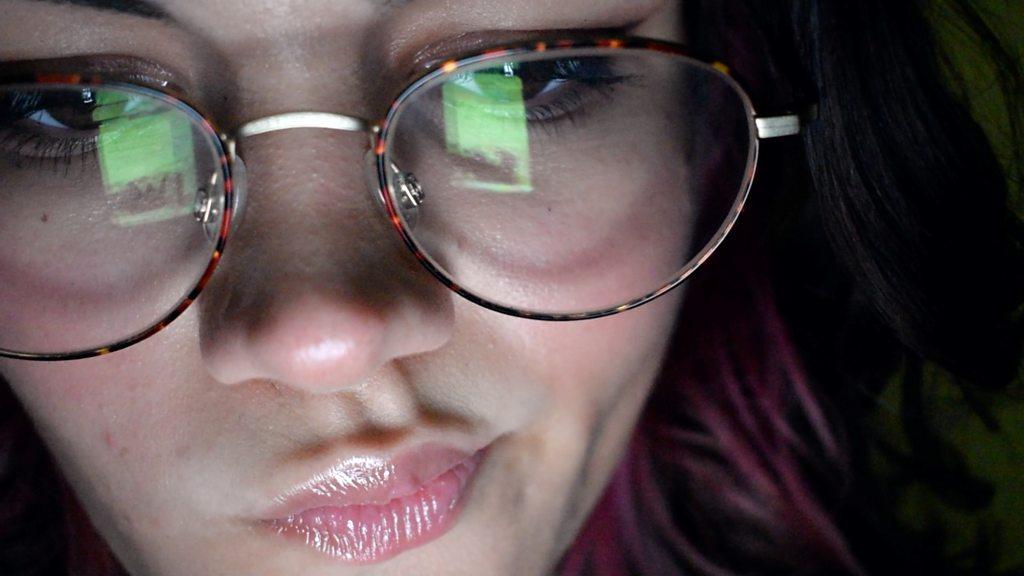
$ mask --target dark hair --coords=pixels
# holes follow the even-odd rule
[[[715,258],[692,280],[672,352],[630,450],[600,504],[560,568],[566,573],[866,573],[953,573],[930,536],[895,529],[893,494],[873,480],[868,453],[878,447],[865,420],[889,382],[898,376],[902,433],[910,450],[892,455],[904,478],[920,481],[959,506],[985,507],[992,494],[930,420],[923,393],[927,365],[948,373],[979,417],[996,427],[985,401],[1011,381],[1018,367],[1022,331],[1012,318],[1024,292],[1021,223],[1007,207],[1006,176],[956,84],[944,78],[944,58],[918,2],[882,0],[686,0],[690,40],[700,52],[718,54],[732,64],[765,110],[794,103],[817,105],[817,116],[801,140],[766,145],[749,212]],[[99,542],[81,540],[84,517],[67,493],[30,423],[7,388],[1,389],[0,417],[0,574],[101,574],[117,568],[107,556],[82,553]],[[1014,135],[1020,135],[1021,70],[967,1],[948,0],[952,12],[1000,71]],[[981,554],[965,570],[987,573]]]
[[[939,383],[959,391],[965,408],[995,433],[999,425],[990,409],[1020,369],[1021,327],[1014,315],[1024,300],[1024,237],[1019,219],[1008,206],[1008,181],[1019,186],[1022,79],[1020,65],[988,27],[978,8],[966,0],[931,2],[876,0],[687,0],[688,39],[699,49],[733,63],[768,112],[793,102],[817,104],[817,113],[800,142],[766,144],[749,213],[723,248],[691,282],[674,346],[630,451],[590,521],[563,564],[564,574],[675,573],[722,574],[995,574],[992,551],[1013,546],[996,531],[983,532],[954,559],[943,549],[948,537],[936,524],[918,532],[901,526],[895,510],[905,492],[916,487],[960,511],[979,511],[992,504],[993,487],[966,465],[965,455],[941,432],[931,396]],[[994,68],[1005,99],[1011,148],[1005,173],[970,108],[970,87],[956,75],[953,59],[936,37],[934,23],[950,28],[987,58],[971,64]],[[878,433],[872,413],[892,411],[900,447]]]

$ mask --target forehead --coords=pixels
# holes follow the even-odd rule
[[[286,109],[345,109],[358,116],[374,116],[422,62],[448,57],[544,31],[614,29],[633,34],[680,40],[679,0],[393,0],[0,0],[0,61],[65,57],[86,54],[126,54],[157,63],[172,71],[177,84],[209,110],[226,115],[243,109],[264,115]]]
[[[337,26],[339,21],[364,22],[415,17],[444,20],[452,24],[486,21],[498,29],[511,22],[535,22],[550,26],[576,27],[585,22],[588,27],[594,28],[641,20],[667,0],[565,0],[555,3],[538,0],[208,0],[201,2],[190,0],[5,0],[7,4],[44,5],[83,8],[144,18],[184,23],[194,28],[216,30],[217,34],[229,36],[257,29],[282,31],[290,29]]]
[[[678,0],[438,0],[0,0],[6,17],[0,21],[0,59],[15,51],[42,51],[54,56],[94,49],[99,52],[143,47],[148,40],[164,42],[175,38],[179,43],[234,58],[252,55],[323,51],[336,54],[338,50],[373,52],[390,61],[408,60],[423,46],[444,37],[480,31],[499,30],[515,31],[618,28],[627,29],[654,20],[663,24],[639,32],[679,40],[664,24],[669,12],[676,14]]]

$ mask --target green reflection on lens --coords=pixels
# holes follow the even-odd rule
[[[501,181],[495,180],[487,181],[463,173],[459,184],[468,188],[498,193],[529,193],[533,191],[530,168],[530,146],[522,79],[516,76],[514,65],[508,64],[502,68],[454,75],[442,88],[444,105],[447,149],[450,153],[486,163],[498,168],[508,177]]]
[[[154,98],[120,91],[100,90],[95,93],[96,105],[92,119],[99,124],[98,149],[103,180],[108,195],[116,195],[121,208],[113,215],[114,224],[130,227],[168,220],[193,213],[195,208],[196,165],[191,123],[185,115]]]

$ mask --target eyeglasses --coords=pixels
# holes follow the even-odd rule
[[[644,38],[533,42],[509,46],[434,65],[398,95],[383,121],[375,124],[333,113],[301,112],[254,120],[229,137],[179,96],[116,77],[8,69],[0,77],[0,356],[39,360],[79,359],[125,348],[161,330],[188,308],[213,275],[246,192],[234,142],[269,132],[302,127],[369,132],[370,188],[403,240],[427,270],[460,296],[499,313],[544,320],[579,320],[610,315],[642,305],[681,284],[718,248],[742,211],[754,174],[760,140],[800,132],[799,115],[760,116],[725,64],[695,59],[681,46]]]

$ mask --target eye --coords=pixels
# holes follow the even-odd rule
[[[552,64],[547,62],[533,62],[529,63],[513,62],[508,62],[499,67],[491,68],[475,72],[460,73],[455,77],[454,82],[463,88],[472,92],[477,95],[495,100],[508,99],[500,95],[493,87],[494,83],[485,81],[491,78],[500,77],[519,80],[522,86],[520,93],[523,100],[528,104],[536,98],[550,93],[571,83],[572,78],[558,73],[553,68]]]
[[[517,75],[523,80],[524,90],[524,99],[528,101],[551,93],[561,88],[570,87],[578,83],[586,83],[588,79],[588,71],[584,70],[580,58],[532,61],[524,62],[518,65]]]
[[[70,129],[70,127],[62,123],[55,118],[49,110],[41,110],[33,113],[26,118],[43,126],[61,129]]]
[[[555,92],[560,89],[566,86],[569,82],[564,79],[552,79],[542,86],[536,87],[533,91],[524,90],[524,99],[531,101],[537,98],[545,96]]]
[[[94,93],[89,89],[77,90],[61,90],[13,91],[6,94],[0,100],[0,151],[6,155],[16,167],[29,167],[23,162],[29,160],[46,160],[67,161],[90,156],[95,150],[101,122],[94,117],[98,108]]]
[[[571,120],[596,98],[610,96],[615,86],[629,78],[613,69],[612,59],[594,56],[550,59],[527,60],[517,64],[515,74],[523,83],[522,93],[528,121],[535,124],[550,123],[561,120]]]
[[[93,132],[98,129],[99,123],[94,116],[99,108],[93,91],[88,88],[78,91],[41,91],[33,93],[14,93],[8,96],[0,114],[7,123],[23,128],[44,130],[51,134],[64,133],[74,133],[79,136],[84,132]]]
[[[503,62],[499,65],[472,72],[458,73],[452,81],[458,86],[478,96],[497,110],[504,110],[506,105],[520,103],[527,122],[536,125],[553,123],[565,119],[571,119],[585,107],[595,96],[609,96],[615,85],[630,78],[613,70],[610,58],[596,57],[542,58]]]

